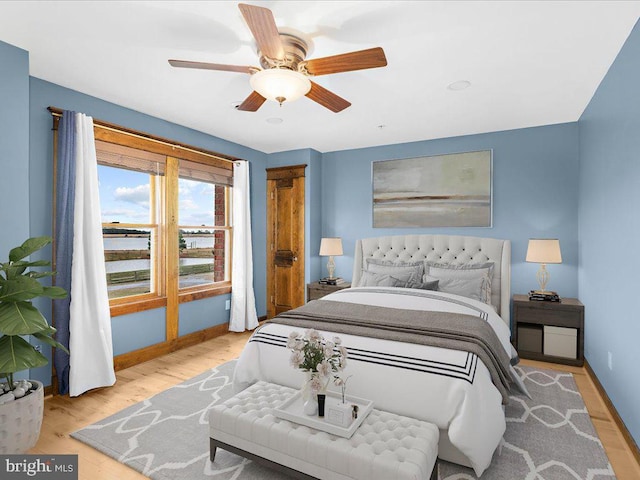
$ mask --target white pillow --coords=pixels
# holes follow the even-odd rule
[[[415,282],[411,279],[408,281],[403,281],[393,276],[386,274],[379,274],[367,271],[363,271],[359,282],[357,286],[361,287],[382,286],[410,288],[429,290],[438,290],[438,280],[436,279],[426,282]]]
[[[386,286],[395,287],[399,280],[398,279],[386,274],[379,274],[367,271],[363,271],[359,282],[358,287]]]
[[[426,268],[426,272],[423,281],[431,279],[439,279],[438,290],[447,293],[451,293],[475,299],[484,303],[491,305],[491,282],[494,266],[493,262],[478,264],[454,265],[425,262]]]
[[[481,277],[477,277],[475,278],[464,279],[456,278],[442,278],[438,279],[438,291],[454,294],[473,299],[484,303],[483,300],[485,284],[485,279]],[[427,279],[436,278],[427,276]]]
[[[401,281],[408,282],[421,283],[424,272],[425,266],[424,262],[394,262],[371,258],[367,258],[365,261],[365,268],[363,272],[366,271],[373,273],[390,275]]]

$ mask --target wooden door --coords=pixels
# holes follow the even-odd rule
[[[305,221],[305,165],[297,165],[267,169],[267,315],[270,319],[282,312],[304,305],[305,285],[304,251],[305,243],[304,225]]]

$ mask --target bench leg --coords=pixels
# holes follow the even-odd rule
[[[210,458],[212,462],[214,458],[217,446],[224,450],[246,458],[252,461],[265,466],[279,472],[286,474],[288,478],[299,480],[320,480],[315,477],[293,469],[293,468],[282,465],[267,459],[243,450],[215,439],[210,438]]]
[[[210,438],[210,461],[214,463],[217,448],[215,443],[213,439]]]
[[[438,477],[439,471],[438,462],[437,458],[430,477],[430,480],[438,480],[439,476]]]

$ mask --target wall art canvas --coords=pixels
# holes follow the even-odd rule
[[[481,151],[449,154],[434,156],[372,162],[373,206],[373,227],[379,228],[398,227],[492,227],[492,150]]]

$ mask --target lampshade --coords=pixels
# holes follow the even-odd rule
[[[562,263],[561,251],[559,241],[558,239],[529,239],[528,248],[526,258],[526,262],[549,264],[554,264]]]
[[[328,238],[321,238],[320,250],[319,255],[322,256],[338,256],[343,255],[343,250],[342,245],[341,238]]]
[[[279,102],[281,105],[284,101],[291,102],[308,93],[311,88],[311,81],[304,75],[296,71],[280,68],[262,70],[257,72],[250,77],[250,84],[253,89],[265,98]]]

